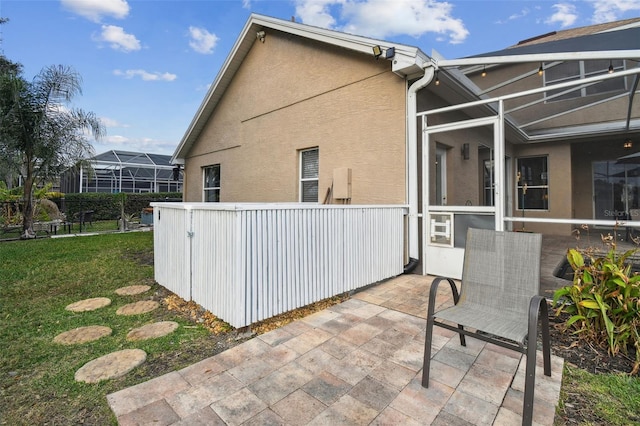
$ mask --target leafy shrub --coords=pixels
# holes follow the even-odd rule
[[[626,354],[631,347],[635,350],[635,362],[631,374],[637,374],[640,368],[640,275],[631,273],[630,257],[638,250],[634,249],[618,254],[614,241],[605,256],[592,250],[582,251],[575,249],[568,249],[567,259],[574,271],[574,277],[572,285],[561,288],[555,292],[553,300],[557,315],[564,313],[570,315],[564,326],[573,329],[576,335],[600,345],[607,345],[609,352],[613,357],[621,351]]]
[[[104,193],[70,193],[65,195],[64,200],[64,207],[60,208],[66,213],[67,217],[72,217],[77,212],[90,210],[94,211],[93,220],[107,220],[118,219],[121,214],[121,205],[122,197],[120,194]],[[182,193],[143,193],[139,194],[127,193],[125,199],[125,213],[130,215],[134,214],[138,214],[152,202],[157,202],[172,201],[170,202],[182,201]],[[60,207],[62,201],[54,199]]]

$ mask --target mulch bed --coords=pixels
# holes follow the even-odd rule
[[[572,334],[572,330],[563,331],[564,329],[563,325],[567,318],[566,316],[557,317],[552,313],[550,313],[550,333],[552,352],[557,355],[563,357],[565,361],[593,374],[613,373],[616,374],[629,374],[633,369],[635,354],[632,347],[627,354],[619,353],[614,357],[610,356],[606,347],[595,346],[584,340],[578,338]]]

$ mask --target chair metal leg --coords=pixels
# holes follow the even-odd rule
[[[530,426],[532,423],[534,398],[535,382],[536,356],[536,347],[535,340],[532,342],[528,342],[525,378],[524,400],[523,405],[522,426]]]
[[[423,362],[422,387],[428,388],[429,383],[430,369],[431,350],[433,330],[433,324],[434,322],[432,313],[428,314],[425,337],[424,357]]]
[[[453,294],[454,304],[457,305],[459,301],[459,294],[456,286],[454,281],[451,279],[447,279]],[[466,346],[466,342],[465,335],[461,333],[459,333],[459,337],[461,346]],[[458,325],[458,329],[463,330],[465,329],[462,325]]]
[[[431,348],[433,332],[433,328],[435,324],[434,314],[435,312],[435,303],[437,295],[437,290],[439,285],[442,280],[447,280],[451,288],[455,304],[457,304],[459,300],[459,296],[457,288],[453,279],[441,277],[437,277],[432,283],[430,290],[427,315],[427,320],[425,336],[425,343],[423,365],[422,386],[428,389],[430,370]],[[461,345],[466,346],[465,336],[461,333],[459,333]],[[459,324],[458,329],[464,329]]]
[[[542,339],[543,354],[544,366],[544,375],[551,377],[550,349],[550,333],[549,329],[548,308],[546,301],[543,297],[540,303],[540,312]]]
[[[532,297],[529,307],[527,346],[527,356],[525,376],[525,383],[522,424],[528,426],[532,424],[535,384],[536,354],[537,345],[538,323],[540,318],[542,325],[543,359],[544,359],[544,375],[551,376],[550,359],[550,343],[548,321],[548,312],[546,300],[540,295]]]

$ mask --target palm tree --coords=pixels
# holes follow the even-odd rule
[[[72,68],[63,66],[51,66],[44,69],[30,83],[14,72],[1,73],[0,82],[0,151],[13,153],[19,160],[20,171],[24,180],[24,197],[22,238],[34,238],[33,223],[34,206],[33,201],[33,189],[36,182],[58,174],[63,170],[93,155],[93,147],[87,139],[87,130],[97,140],[104,134],[104,127],[94,113],[67,107],[73,98],[81,92],[81,78]]]

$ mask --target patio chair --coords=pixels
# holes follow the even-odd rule
[[[91,226],[93,226],[93,216],[94,210],[88,210],[86,211],[81,211],[74,213],[73,217],[72,217],[71,221],[66,221],[63,226],[67,228],[69,233],[71,232],[74,223],[78,223],[79,227],[79,232],[82,232],[84,226],[86,231],[87,223]]]
[[[461,345],[466,346],[465,334],[527,355],[522,425],[532,424],[534,394],[538,321],[542,322],[542,339],[544,375],[551,376],[549,330],[547,302],[544,297],[538,295],[539,289],[541,247],[541,234],[494,231],[470,228],[467,233],[462,279],[459,294],[454,279],[439,277],[434,280],[431,287],[428,307],[422,385],[428,387],[429,379],[433,326],[439,326],[459,333]],[[435,302],[439,283],[445,279],[453,291],[454,306],[435,312]]]

